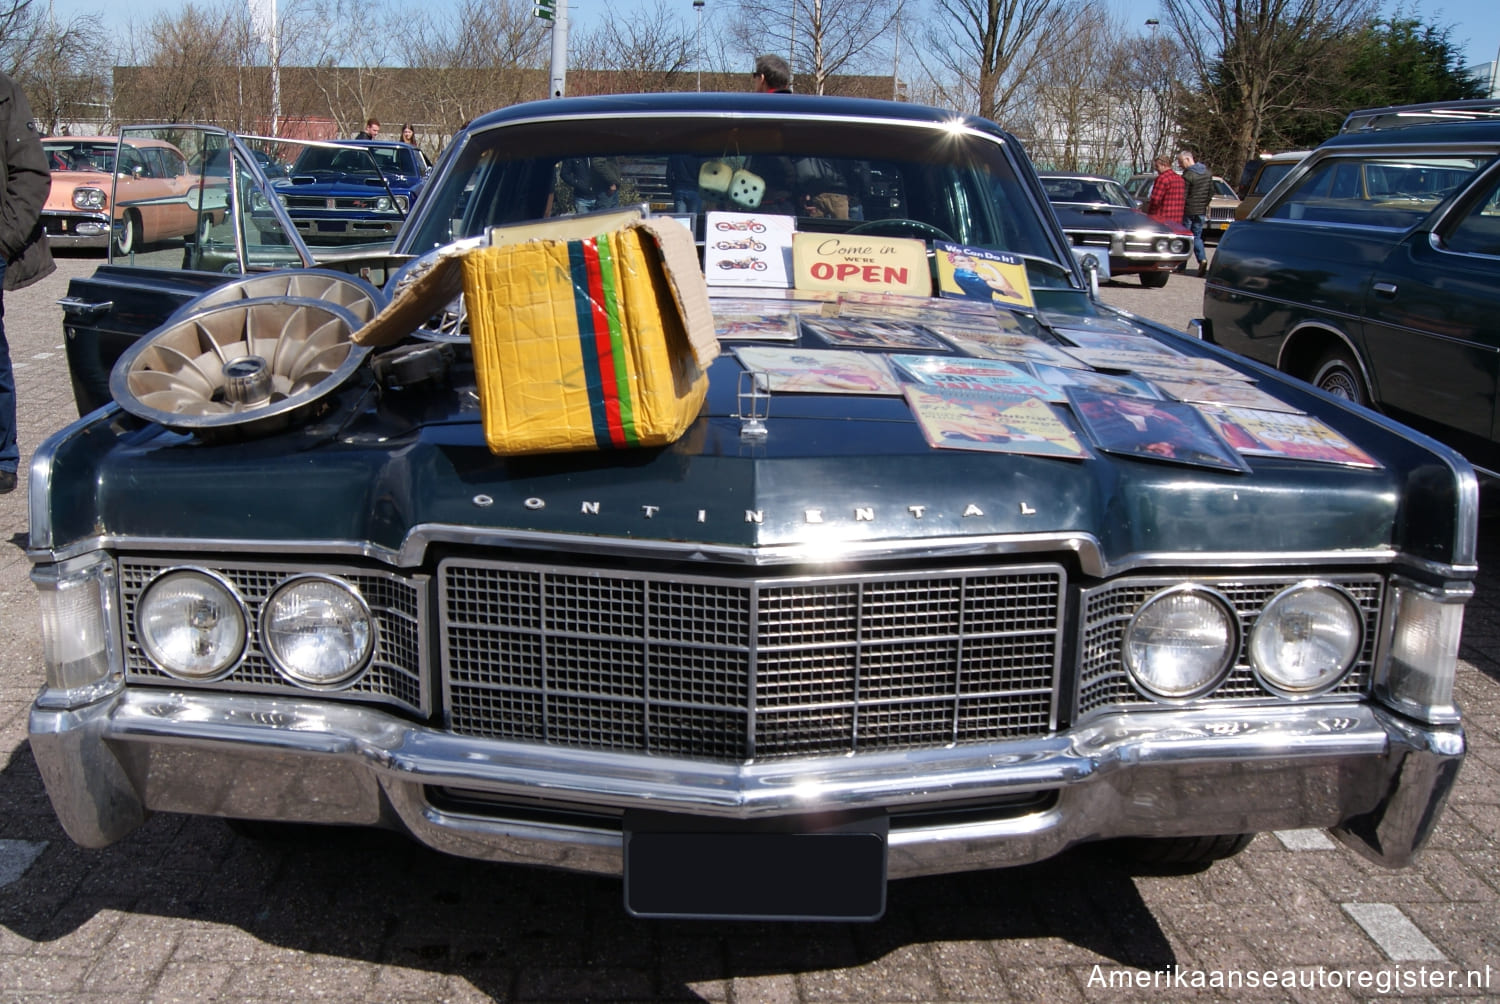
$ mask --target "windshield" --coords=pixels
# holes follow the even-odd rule
[[[1133,209],[1136,204],[1118,182],[1100,178],[1084,177],[1043,177],[1043,185],[1050,201],[1057,203],[1100,204]]]
[[[107,141],[95,142],[71,141],[45,141],[44,147],[49,159],[50,171],[89,171],[109,173],[113,171],[116,151],[116,141],[111,139]]]
[[[776,121],[664,116],[602,120],[524,123],[473,133],[447,166],[439,187],[424,195],[426,210],[402,238],[403,250],[418,253],[486,232],[491,226],[646,202],[654,212],[681,216],[702,243],[704,214],[715,211],[750,212],[791,217],[797,231],[853,232],[951,242],[1056,261],[1059,252],[999,141],[936,128],[806,119]],[[1065,286],[1068,266],[1058,266],[1045,278],[1033,276],[1033,282]]]
[[[335,173],[374,175],[377,171],[396,174],[419,174],[414,160],[415,150],[396,146],[382,147],[359,146],[355,147],[320,146],[305,148],[297,158],[291,170],[292,174]]]

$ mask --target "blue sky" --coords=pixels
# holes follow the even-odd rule
[[[1441,0],[1434,4],[1408,1],[1403,6],[1408,10],[1418,9],[1425,20],[1454,26],[1452,41],[1467,57],[1466,64],[1474,64],[1495,60],[1500,46],[1500,4],[1493,0]],[[52,0],[56,16],[61,22],[82,13],[101,13],[107,25],[118,35],[132,19],[143,24],[158,12],[181,9],[183,0],[134,0],[127,4],[102,2],[98,0]],[[1160,0],[1106,0],[1126,25],[1138,24],[1144,27],[1145,20],[1160,15]],[[587,25],[592,19],[640,5],[644,0],[575,0],[574,11],[578,22]],[[680,0],[685,19],[691,19],[691,0]],[[712,17],[715,0],[707,0],[705,19]],[[1386,3],[1382,8],[1388,11],[1396,8],[1398,4]],[[448,3],[452,0],[424,0],[429,3]]]

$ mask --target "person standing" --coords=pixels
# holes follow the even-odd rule
[[[355,135],[354,139],[370,140],[377,139],[381,131],[381,125],[377,118],[372,117],[367,120],[365,129]]]
[[[756,59],[752,77],[759,92],[788,94],[792,92],[790,67],[786,60],[775,54],[763,54]]]
[[[1197,163],[1193,152],[1182,150],[1178,155],[1184,186],[1184,216],[1182,221],[1193,233],[1193,251],[1198,267],[1197,273],[1200,277],[1206,274],[1208,262],[1203,236],[1213,192],[1213,179],[1206,166]]]
[[[1153,163],[1158,173],[1151,190],[1146,209],[1148,215],[1164,223],[1180,225],[1185,212],[1185,188],[1183,180],[1172,168],[1171,160],[1163,154],[1155,157]]]
[[[24,288],[55,270],[39,215],[51,186],[48,160],[26,96],[10,77],[0,72],[0,127],[3,131],[0,172],[3,177],[3,193],[0,197],[0,270],[4,291]],[[0,293],[0,495],[15,490],[20,456],[17,432],[16,386],[3,321],[3,293]]]

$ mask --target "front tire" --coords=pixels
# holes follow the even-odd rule
[[[1368,406],[1371,400],[1356,362],[1345,350],[1334,350],[1321,357],[1315,367],[1310,382],[1320,389],[1338,397]]]
[[[1253,841],[1254,833],[1189,837],[1153,838],[1136,838],[1119,841],[1120,845],[1134,861],[1150,869],[1168,871],[1195,871],[1205,869],[1217,861],[1229,858],[1243,851]]]
[[[128,210],[116,225],[114,233],[115,252],[118,256],[128,257],[138,249],[138,242],[140,230],[140,223],[138,215],[135,210]]]
[[[1148,288],[1161,288],[1167,285],[1170,275],[1168,272],[1145,272],[1140,274],[1140,278],[1142,286]]]

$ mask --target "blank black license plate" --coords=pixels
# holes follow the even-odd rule
[[[635,830],[627,817],[624,876],[626,909],[638,917],[848,921],[877,919],[885,912],[886,846],[885,820],[864,821],[851,827],[790,832],[753,828],[698,828],[698,824],[674,828],[669,822]]]

